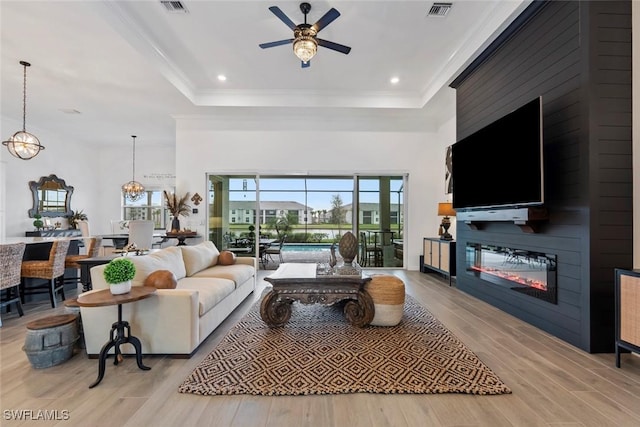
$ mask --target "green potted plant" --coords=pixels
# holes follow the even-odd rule
[[[43,228],[44,226],[44,224],[42,220],[41,221],[42,216],[39,214],[34,214],[32,217],[36,219],[33,221],[34,228],[35,226],[37,231]]]
[[[68,218],[69,223],[69,227],[72,229],[76,229],[78,224],[78,221],[84,221],[88,220],[88,219],[87,215],[82,211],[84,210],[80,210],[76,211],[71,211],[72,213]]]
[[[131,260],[125,257],[122,257],[111,260],[106,266],[103,273],[105,280],[110,286],[111,293],[115,295],[127,293],[131,290],[131,280],[134,278],[136,270],[135,265]]]

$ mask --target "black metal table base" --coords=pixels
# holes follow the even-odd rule
[[[100,351],[99,360],[99,370],[97,379],[89,388],[97,386],[102,380],[104,376],[109,349],[114,348],[114,365],[118,365],[122,360],[122,354],[120,350],[120,345],[129,343],[133,345],[135,349],[136,361],[139,369],[144,370],[152,369],[142,363],[142,354],[141,343],[139,339],[131,335],[129,322],[122,321],[122,305],[118,303],[118,321],[112,324],[110,335],[110,341],[105,344]]]

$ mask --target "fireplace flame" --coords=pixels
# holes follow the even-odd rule
[[[480,266],[471,266],[472,270],[487,274],[507,280],[515,282],[526,286],[544,291],[547,291],[547,286],[544,282],[520,276],[514,273],[502,271],[498,269]]]

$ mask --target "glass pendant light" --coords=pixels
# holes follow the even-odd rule
[[[139,200],[143,197],[145,193],[145,189],[143,185],[135,180],[135,142],[136,136],[132,134],[133,142],[133,169],[132,180],[128,182],[122,186],[122,191],[125,198],[131,201],[135,201]]]
[[[2,143],[14,157],[24,160],[28,160],[36,156],[45,147],[41,145],[39,139],[34,135],[26,131],[26,70],[31,64],[25,61],[20,61],[20,64],[24,66],[23,77],[23,126],[22,130],[15,133],[7,140],[2,142]]]

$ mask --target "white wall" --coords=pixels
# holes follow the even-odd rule
[[[33,219],[28,217],[28,210],[32,208],[32,196],[29,187],[29,181],[37,181],[43,176],[55,174],[60,178],[65,180],[66,184],[74,187],[71,206],[73,210],[82,209],[91,217],[97,196],[93,191],[99,181],[99,177],[95,175],[93,163],[88,159],[95,158],[90,147],[70,141],[60,135],[30,126],[27,130],[39,137],[41,144],[46,148],[34,158],[28,161],[15,158],[9,154],[4,145],[0,154],[4,169],[5,185],[1,188],[5,205],[4,222],[4,235],[8,237],[23,237],[25,232],[33,229]],[[5,140],[22,127],[22,123],[2,118],[2,139]]]
[[[267,174],[307,173],[312,174],[347,174],[376,172],[382,174],[410,174],[405,198],[408,209],[405,227],[405,247],[408,255],[407,268],[417,270],[422,248],[422,237],[435,236],[441,219],[436,215],[437,203],[444,200],[445,147],[454,141],[451,123],[447,123],[438,129],[423,118],[399,119],[391,112],[388,118],[377,112],[371,117],[345,117],[312,110],[313,114],[290,116],[282,115],[278,118],[246,114],[241,120],[236,116],[199,117],[195,118],[182,117],[177,119],[176,170],[178,192],[200,193],[204,198],[207,193],[206,173],[236,173],[241,172]],[[206,209],[201,209],[199,215],[190,217],[191,225],[201,233],[205,232]]]
[[[110,233],[110,219],[120,219],[120,186],[132,178],[132,141],[129,135],[123,135],[123,141],[117,141],[113,146],[97,148],[89,143],[70,140],[63,136],[30,126],[28,130],[36,135],[45,147],[35,158],[27,161],[15,158],[9,154],[5,147],[0,147],[0,172],[3,172],[4,180],[0,179],[0,237],[22,237],[26,231],[33,230],[33,219],[28,217],[28,210],[32,208],[32,198],[28,183],[54,173],[69,185],[74,187],[71,203],[71,210],[82,210],[88,215],[92,235]],[[144,184],[170,188],[174,186],[175,166],[175,147],[158,147],[139,138],[136,144],[136,179]],[[0,129],[4,140],[23,127],[21,123],[2,117]],[[169,176],[169,180],[159,180],[157,176]]]
[[[129,144],[123,146],[122,144],[101,148],[96,164],[98,168],[101,179],[97,186],[101,195],[96,202],[97,211],[89,217],[92,234],[107,234],[111,233],[110,225],[112,220],[119,220],[121,216],[121,186],[132,179],[132,143],[129,135]],[[138,136],[136,143],[136,158],[135,179],[149,189],[166,189],[172,191],[175,185],[175,147],[155,146],[152,141],[145,141],[142,136]]]
[[[439,125],[437,132],[438,136],[438,140],[445,142],[445,147],[455,143],[456,139],[456,118],[454,114],[447,120]],[[443,195],[440,202],[452,202],[452,194],[445,194],[444,174],[444,170],[443,168],[442,183],[442,193]],[[448,232],[453,235],[454,239],[456,238],[457,223],[455,217],[451,218],[451,225]],[[437,230],[434,230],[434,234],[424,237],[433,237],[437,236]],[[444,157],[444,150],[443,155]]]

